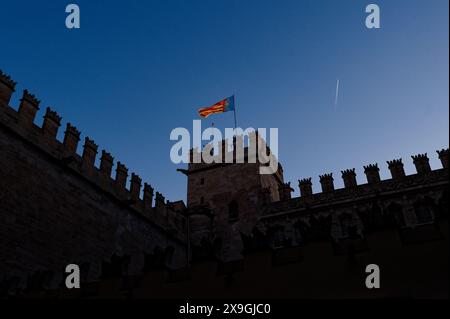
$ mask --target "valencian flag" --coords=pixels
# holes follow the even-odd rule
[[[232,96],[227,98],[209,107],[199,109],[198,112],[201,118],[207,118],[209,115],[217,113],[222,113],[230,111],[235,111],[234,95]]]

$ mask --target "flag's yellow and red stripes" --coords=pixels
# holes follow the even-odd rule
[[[209,107],[199,109],[197,113],[201,116],[199,117],[205,118],[212,114],[218,113],[222,113],[235,110],[234,101],[234,96],[231,96]]]
[[[199,115],[203,118],[205,118],[212,114],[218,113],[222,113],[225,111],[225,107],[226,101],[221,101],[210,107],[204,108],[199,109],[198,111]]]

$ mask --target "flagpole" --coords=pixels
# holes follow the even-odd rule
[[[234,121],[235,127],[234,126],[235,130],[237,127],[236,112],[236,99],[234,95],[234,111],[233,109],[234,113]]]

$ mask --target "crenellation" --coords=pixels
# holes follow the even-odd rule
[[[154,189],[152,188],[150,184],[144,183],[143,199],[144,205],[144,210],[150,210],[152,207],[154,193]]]
[[[85,167],[94,167],[96,157],[98,148],[98,145],[92,140],[88,137],[87,138],[86,136],[85,141],[83,148],[82,160]]]
[[[23,92],[23,96],[21,99],[18,111],[19,119],[20,123],[21,123],[25,126],[31,126],[34,122],[35,117],[38,110],[39,110],[39,106],[40,102],[34,95],[29,93],[26,89]]]
[[[404,166],[402,162],[402,161],[401,157],[400,159],[396,159],[389,161],[387,161],[388,167],[391,173],[392,179],[396,180],[403,179],[406,175],[404,170]]]
[[[0,106],[5,105],[5,106],[9,105],[10,100],[12,95],[15,91],[15,87],[17,83],[12,80],[10,76],[6,74],[1,70],[0,71]]]
[[[279,194],[280,200],[287,200],[291,199],[291,193],[295,190],[291,187],[291,183],[289,182],[287,183],[282,183],[279,187],[278,192],[279,190]]]
[[[42,182],[42,187],[33,192],[34,198],[43,198],[42,203],[30,201],[17,208],[19,213],[22,206],[31,211],[37,209],[46,213],[44,218],[34,220],[30,227],[48,228],[47,224],[57,221],[69,227],[65,233],[69,241],[73,239],[71,231],[80,227],[87,221],[91,225],[101,222],[107,228],[122,227],[124,219],[133,230],[133,238],[140,238],[139,243],[131,243],[135,249],[146,250],[158,243],[174,243],[178,246],[177,255],[185,258],[183,251],[185,237],[179,229],[182,225],[178,219],[160,218],[172,214],[171,207],[166,207],[163,196],[157,203],[160,210],[158,215],[151,214],[153,198],[153,188],[145,182],[143,200],[140,201],[141,179],[133,173],[130,192],[126,188],[128,170],[120,161],[117,165],[115,182],[104,177],[111,177],[114,161],[110,153],[103,150],[98,170],[95,165],[98,148],[94,141],[86,136],[81,157],[76,153],[81,133],[73,124],[67,123],[62,144],[56,138],[63,119],[51,107],[46,108],[42,127],[35,126],[34,121],[38,111],[40,102],[35,96],[24,90],[18,111],[8,105],[15,83],[5,83],[6,76],[0,74],[0,106],[7,106],[0,108],[0,145],[2,149],[2,164],[6,171],[23,170],[12,189],[19,196],[23,187],[29,187],[25,181],[29,178],[34,184]],[[97,236],[88,227],[86,232],[76,233],[77,240],[81,239],[80,245],[86,242],[97,242],[99,250],[91,253],[89,258],[106,253],[116,245],[124,245],[125,249],[129,249],[127,235],[122,238],[114,238],[114,232],[109,232],[104,236]],[[16,198],[8,195],[8,202],[2,200],[2,209],[6,209],[6,213],[13,213],[10,208],[14,207]],[[57,260],[51,267],[59,269]],[[12,179],[12,175],[7,174],[4,180]],[[82,216],[76,215],[81,211],[87,213]],[[25,265],[28,272],[33,265]],[[42,256],[34,256],[38,262]],[[61,246],[67,244],[65,237]],[[42,238],[47,239],[44,233]],[[176,262],[181,260],[178,256]]]
[[[263,154],[265,148],[265,156],[273,157],[274,155],[270,148],[256,130],[256,132],[249,132],[248,141],[255,147],[244,146],[244,135],[238,135],[233,137],[233,140],[229,139],[224,139],[218,142],[217,148],[219,152],[213,156],[213,163],[207,163],[203,156],[208,150],[212,156],[214,149],[213,144],[209,143],[201,147],[195,147],[190,149],[189,154],[189,164],[188,166],[190,171],[212,167],[213,165],[217,165],[237,163],[256,163],[264,165],[260,159],[261,154]],[[278,163],[278,170],[276,174],[280,176],[282,175],[282,167],[280,163]],[[258,151],[258,146],[262,149]],[[248,161],[251,159],[252,162]]]
[[[330,223],[322,216],[337,215],[358,210],[367,225],[371,220],[370,216],[380,211],[372,201],[381,202],[380,206],[390,212],[400,213],[392,203],[399,198],[409,196],[416,199],[416,191],[420,196],[433,197],[435,208],[445,202],[444,177],[448,177],[448,170],[431,171],[427,154],[420,154],[412,157],[419,174],[432,172],[425,179],[418,175],[405,176],[402,159],[387,161],[393,180],[380,181],[378,164],[371,164],[363,167],[369,185],[357,185],[355,169],[341,171],[346,189],[335,191],[332,173],[321,175],[320,180],[323,194],[313,194],[311,177],[299,180],[301,199],[291,199],[292,185],[284,182],[282,166],[272,180],[260,178],[254,165],[215,165],[212,170],[191,170],[196,176],[191,175],[190,186],[202,200],[190,202],[187,209],[182,202],[166,202],[163,195],[157,191],[154,201],[154,188],[144,182],[142,202],[140,198],[142,179],[135,173],[131,174],[130,191],[126,189],[128,170],[122,163],[117,162],[114,185],[104,177],[110,178],[114,164],[114,158],[104,149],[101,155],[99,173],[92,174],[83,168],[91,168],[96,172],[95,163],[98,147],[90,138],[85,139],[81,165],[80,158],[76,153],[81,133],[68,122],[62,147],[49,143],[39,129],[22,125],[24,123],[32,124],[39,107],[39,101],[25,90],[18,113],[12,109],[2,109],[0,116],[0,125],[9,128],[3,132],[7,143],[0,145],[13,145],[8,158],[16,158],[15,152],[29,155],[34,160],[19,164],[34,172],[39,171],[36,176],[46,175],[48,179],[41,196],[55,196],[56,192],[61,200],[55,207],[48,203],[45,207],[52,215],[53,220],[61,217],[71,219],[59,207],[67,205],[69,214],[81,207],[88,212],[104,211],[98,220],[108,224],[109,229],[116,229],[117,225],[123,226],[124,221],[133,223],[131,230],[141,238],[140,243],[155,243],[171,233],[183,243],[183,228],[184,214],[189,208],[194,212],[199,206],[210,214],[209,208],[214,209],[216,230],[210,233],[225,242],[231,237],[231,241],[238,242],[242,232],[248,234],[261,219],[270,218],[280,224],[287,223],[283,236],[293,237],[296,232],[301,233],[305,228],[292,229],[299,222],[294,215],[321,215],[309,225],[312,230],[289,242],[297,244],[315,237],[322,240],[328,236]],[[42,130],[45,135],[55,138],[62,121],[57,113],[47,107]],[[7,96],[5,87],[11,88],[0,73],[0,104]],[[437,152],[444,168],[448,169],[448,148]],[[222,258],[234,257],[233,247],[223,245]],[[73,157],[76,163],[61,166],[61,160]],[[414,214],[414,205],[398,201]],[[164,234],[159,237],[153,237],[154,226]],[[115,240],[121,245],[120,238],[108,237],[108,243]],[[69,221],[78,228],[80,219]],[[430,218],[444,214],[438,209]],[[83,194],[83,199],[79,200],[78,194]],[[348,229],[341,234],[349,235]],[[18,141],[17,146],[9,141]],[[209,220],[209,215],[204,214],[204,218]],[[335,227],[340,227],[338,219]],[[230,233],[239,228],[234,235]],[[27,148],[30,144],[37,147]],[[210,191],[216,186],[215,193]],[[56,162],[58,169],[53,169]],[[100,243],[103,238],[96,238]],[[16,120],[16,114],[21,121]],[[196,218],[191,220],[195,224]],[[62,172],[64,179],[60,178]]]
[[[299,180],[299,182],[300,196],[305,198],[310,197],[313,195],[312,186],[312,178],[306,178]]]
[[[347,189],[351,189],[356,187],[357,186],[357,182],[356,177],[355,168],[351,169],[349,169],[341,171],[342,176],[344,183],[344,187]]]
[[[76,154],[77,147],[80,140],[80,133],[75,126],[74,126],[69,123],[67,123],[66,129],[64,137],[63,144],[65,150],[68,154],[72,155]]]
[[[43,134],[52,138],[56,138],[58,130],[61,125],[61,120],[62,118],[54,111],[49,108],[51,107],[47,107],[46,109],[46,113],[44,117],[44,120],[42,128]]]
[[[335,190],[334,185],[334,179],[331,172],[328,174],[324,174],[319,176],[322,190],[323,193],[327,193],[332,192]]]
[[[375,184],[380,182],[381,180],[379,172],[381,170],[378,168],[378,164],[370,164],[366,166],[364,166],[364,172],[365,172],[368,184]]]
[[[431,172],[431,168],[429,163],[429,159],[426,152],[425,154],[420,154],[411,156],[412,158],[418,174],[425,174]]]
[[[130,193],[131,199],[135,201],[138,201],[140,197],[141,184],[142,180],[139,176],[134,173],[131,174]]]
[[[21,100],[21,105],[19,108],[19,118],[28,119],[28,122],[33,122],[36,113],[39,108],[40,101],[26,90],[24,90],[24,94]],[[45,135],[56,137],[58,129],[61,123],[61,117],[54,111],[47,107],[42,129]],[[80,138],[80,132],[68,122],[64,136],[63,149],[66,153],[75,154]],[[83,153],[83,162],[85,166],[93,167],[98,147],[92,140],[86,137]],[[367,178],[368,184],[374,184],[381,181],[379,171],[378,164],[371,164],[363,167]],[[112,171],[113,163],[113,157],[108,153],[104,154],[103,151],[99,170],[101,176],[110,176]],[[398,159],[387,162],[394,180],[405,176],[402,160]],[[420,154],[412,157],[419,173],[423,173],[431,171],[426,154]],[[356,176],[354,169],[342,171],[345,188],[351,188],[357,186],[356,180]],[[322,192],[326,193],[334,191],[334,187],[332,174],[325,174],[320,176],[322,187]],[[300,192],[302,197],[313,196],[311,178],[299,181]],[[119,177],[116,173],[116,184],[120,187],[125,188],[127,176],[127,169],[119,163],[118,165]],[[280,200],[284,200],[289,199],[292,188],[287,184],[281,183],[278,188]],[[448,149],[443,149],[437,152],[444,168],[448,168]],[[153,202],[153,194],[147,197],[147,201],[146,207],[152,207],[148,204],[150,197]],[[224,142],[221,146],[223,152],[225,143]],[[199,150],[191,150],[191,157],[194,152]]]
[[[126,188],[126,184],[128,175],[128,169],[125,165],[120,162],[117,162],[116,171],[116,178],[115,176],[116,185],[118,188],[122,190]]]
[[[447,148],[448,149],[443,149],[439,151],[437,151],[440,160],[444,169],[448,169],[449,167],[449,149]]]
[[[161,209],[165,208],[165,198],[160,192],[156,192],[155,197],[155,208],[159,211]]]
[[[110,179],[111,177],[112,170],[113,164],[114,159],[112,155],[104,150],[102,150],[102,153],[100,165],[100,174],[102,177]]]

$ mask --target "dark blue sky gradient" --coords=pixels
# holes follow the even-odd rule
[[[448,0],[397,0],[393,1],[319,0],[153,1],[73,1],[81,7],[81,30],[65,29],[65,7],[70,1],[12,1],[0,0],[0,68],[19,82],[13,104],[17,108],[22,89],[27,88],[42,100],[42,109],[49,104],[63,116],[63,125],[58,136],[62,138],[66,121],[71,122],[82,131],[82,138],[87,135],[112,154],[171,200],[185,199],[186,179],[170,161],[169,152],[173,143],[169,139],[170,130],[179,126],[191,129],[197,108],[208,105],[235,93],[238,123],[242,127],[279,127],[280,157],[287,181],[291,181],[298,195],[297,179],[313,176],[314,190],[319,191],[318,174],[334,172],[337,187],[341,186],[340,170],[356,167],[359,183],[364,183],[363,165],[379,162],[383,179],[389,177],[386,160],[403,157],[407,173],[414,173],[410,154],[429,152],[432,168],[441,167],[434,150],[449,146],[449,83]],[[365,5],[374,2],[381,7],[382,28],[378,31],[365,29]],[[213,121],[218,128],[234,125],[232,112],[203,121],[206,127]],[[338,78],[341,84],[338,107],[334,106],[335,85]],[[43,122],[41,109],[37,123]]]

